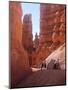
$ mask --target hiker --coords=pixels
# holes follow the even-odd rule
[[[58,60],[60,59],[58,59],[55,63],[53,69],[60,69],[60,65]]]
[[[48,69],[54,69],[55,60],[54,59],[50,59],[52,60],[48,63],[47,68]]]
[[[46,68],[46,63],[44,61],[41,66],[41,71],[43,67]]]

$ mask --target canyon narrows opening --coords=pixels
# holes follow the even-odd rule
[[[18,2],[14,1],[10,1],[9,4],[9,19],[10,43],[11,43],[10,48],[11,51],[10,56],[11,57],[10,62],[10,69],[11,73],[10,78],[10,88],[15,88],[32,87],[42,86],[65,85],[66,83],[66,5],[62,4],[54,4],[36,3]]]

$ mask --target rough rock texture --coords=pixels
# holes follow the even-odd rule
[[[65,41],[65,5],[61,5],[51,4],[45,4],[47,5],[43,4],[40,4],[40,29],[39,42],[38,53],[36,53],[36,58],[37,56],[36,61],[40,62],[40,58],[42,60],[45,58],[55,50],[62,45]],[[44,46],[44,50],[43,48]]]
[[[50,4],[52,5],[48,4],[44,5],[46,4],[40,4],[40,38],[39,43],[41,46],[45,44],[45,42],[47,46],[50,46],[52,43],[52,34],[54,30],[54,26],[55,28],[56,26],[55,31],[59,33],[59,28],[63,22],[65,26],[65,6],[63,5],[54,5]]]
[[[10,33],[10,51],[11,49],[10,58],[11,56],[10,66],[11,71],[10,75],[11,73],[10,77],[11,81],[10,79],[11,86],[12,88],[16,86],[16,85],[21,79],[22,78],[26,77],[26,74],[27,76],[30,72],[29,63],[28,59],[28,55],[26,51],[24,49],[22,45],[22,20],[21,22],[22,13],[21,4],[19,2],[15,2],[11,1],[9,4],[9,23],[10,27],[9,25]]]
[[[41,47],[39,51],[36,51],[36,64],[40,64],[46,57],[47,59],[47,57],[50,53],[49,54],[49,49],[44,46],[42,48]]]

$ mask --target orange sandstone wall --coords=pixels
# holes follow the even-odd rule
[[[57,31],[59,32],[59,28],[62,23],[64,22],[65,25],[65,6],[63,5],[49,4],[44,5],[46,4],[40,4],[40,37],[39,44],[42,44],[40,45],[47,44],[45,45],[50,46],[52,43],[52,37],[54,26],[58,27],[54,30]]]
[[[40,29],[39,42],[39,46],[37,50],[35,51],[37,51],[36,58],[36,62],[38,63],[45,59],[50,53],[56,49],[61,45],[62,45],[63,42],[64,44],[65,38],[65,5],[61,5],[51,4],[40,4]],[[54,31],[56,33],[58,33],[57,37],[56,35],[55,34],[53,39],[52,39]],[[63,35],[59,35],[61,34],[62,31],[63,33]],[[54,38],[54,42],[53,40]]]
[[[23,29],[22,30],[23,34],[22,39],[22,43],[25,49],[28,53],[29,63],[30,67],[32,64],[32,54],[33,46],[33,42],[32,38],[33,40],[32,29],[32,18],[31,14],[26,14],[25,16],[24,14],[23,21]]]
[[[23,21],[23,29],[22,30],[23,34],[22,39],[23,41],[22,42],[25,49],[29,52],[29,49],[32,49],[33,45],[33,43],[32,38],[33,40],[32,31],[32,18],[31,14],[26,14],[25,16],[24,14]]]
[[[11,74],[10,72],[11,76],[10,74],[11,78],[10,76],[11,81],[10,79],[11,87],[15,87],[20,80],[24,78],[24,77],[30,73],[29,63],[28,58],[28,54],[25,50],[22,45],[22,19],[21,21],[22,13],[21,4],[18,2],[10,1],[9,4],[9,22],[10,36],[10,61],[11,59],[10,64]]]

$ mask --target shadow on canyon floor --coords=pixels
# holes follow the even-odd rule
[[[24,80],[21,81],[17,86],[17,88],[21,88],[30,87],[37,87],[42,86],[40,87],[45,86],[51,86],[55,85],[53,86],[62,85],[66,85],[66,81],[65,70],[44,70],[44,68],[41,72],[41,70],[34,72],[28,77]]]

